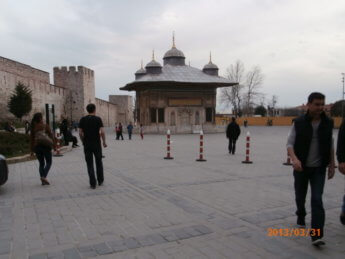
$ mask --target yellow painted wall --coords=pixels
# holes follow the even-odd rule
[[[239,125],[243,125],[244,120],[248,120],[248,125],[257,126],[267,126],[267,122],[269,119],[272,120],[272,125],[275,126],[288,126],[292,124],[292,120],[296,117],[240,117],[242,118],[237,118],[237,123],[238,121]],[[226,125],[231,121],[231,117],[227,117],[219,115],[217,115],[215,119],[216,119],[216,124],[219,125]],[[334,123],[335,128],[339,128],[342,121],[342,117],[333,117]]]

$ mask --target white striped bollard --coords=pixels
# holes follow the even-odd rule
[[[167,156],[163,158],[166,159],[173,159],[173,157],[171,157],[170,150],[171,152],[170,143],[170,129],[168,129],[167,132]]]
[[[242,163],[249,164],[253,163],[254,162],[250,161],[249,154],[250,156],[250,134],[248,130],[246,138],[246,157],[244,161],[242,161]]]
[[[199,154],[199,158],[195,160],[197,161],[200,162],[202,162],[206,161],[206,159],[204,159],[203,154],[203,132],[201,129],[200,134],[200,145]]]
[[[59,157],[63,156],[60,152],[60,144],[62,136],[61,137],[60,131],[58,128],[56,131],[56,141],[57,139],[56,146],[56,151],[54,155],[54,157]]]

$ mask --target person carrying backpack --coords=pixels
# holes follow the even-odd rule
[[[32,119],[31,126],[30,142],[31,156],[35,153],[36,157],[39,162],[39,170],[40,178],[42,185],[51,185],[47,179],[48,173],[51,167],[52,163],[52,149],[55,148],[54,138],[51,130],[49,126],[43,122],[43,118],[42,113],[35,113]]]

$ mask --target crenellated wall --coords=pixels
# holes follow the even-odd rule
[[[88,103],[95,103],[95,88],[94,71],[85,67],[81,66],[76,67],[71,65],[69,68],[62,66],[64,67],[54,67],[54,85],[62,86],[69,90],[68,95],[66,98],[66,104],[69,111],[66,115],[73,121],[79,121],[81,117],[85,115],[85,108]]]
[[[48,72],[37,69],[25,64],[2,57],[0,57],[0,70],[23,78],[27,78],[27,79],[49,84],[50,82],[49,78],[49,74]]]
[[[49,84],[49,73],[15,61],[1,57],[0,58],[0,119],[3,120],[15,117],[8,111],[7,104],[14,90],[16,85],[20,82],[29,87],[32,92],[32,110],[28,116],[22,118],[29,120],[35,112],[45,112],[45,103],[54,104],[57,117],[58,119],[64,112],[65,99],[68,91],[65,88]]]
[[[111,96],[111,100],[116,101],[116,103],[110,102],[95,98],[95,78],[94,71],[83,66],[58,67],[54,67],[54,85],[50,84],[49,73],[12,60],[0,57],[0,121],[15,118],[8,110],[7,105],[8,101],[17,83],[20,82],[29,87],[32,92],[33,106],[31,113],[22,119],[29,120],[35,112],[42,112],[45,116],[45,104],[54,104],[55,108],[55,119],[57,122],[61,121],[62,116],[72,121],[79,121],[81,117],[87,114],[86,109],[87,104],[92,103],[96,104],[96,109],[97,115],[101,117],[105,127],[114,126],[116,122],[119,122],[119,115],[124,118],[131,118],[132,114],[131,108],[132,96]]]
[[[102,121],[103,121],[104,127],[114,127],[116,122],[117,122],[118,116],[118,106],[109,102],[97,98],[95,99],[96,111],[96,115],[100,117],[101,117]]]

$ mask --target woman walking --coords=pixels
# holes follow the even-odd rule
[[[52,149],[54,146],[54,140],[52,132],[48,124],[43,123],[43,118],[42,113],[35,113],[32,119],[31,126],[31,137],[30,135],[31,143],[31,153],[32,157],[34,152],[39,162],[39,169],[40,177],[42,185],[50,185],[49,181],[47,180],[47,176],[52,164]]]

